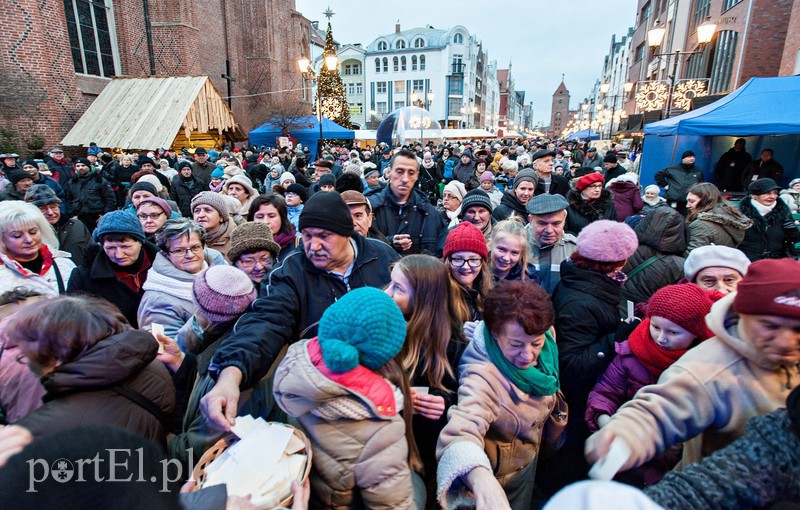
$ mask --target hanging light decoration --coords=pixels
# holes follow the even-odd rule
[[[649,82],[640,82],[638,90],[636,94],[636,104],[639,109],[643,111],[660,110],[664,107],[667,101],[669,90],[668,86],[663,81],[651,81]]]
[[[705,80],[697,80],[692,79],[682,81],[676,85],[673,94],[673,109],[687,110],[690,108],[692,100],[697,97],[704,97],[708,95],[708,93]]]

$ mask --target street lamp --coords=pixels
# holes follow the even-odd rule
[[[319,138],[317,150],[317,159],[321,159],[322,149],[323,131],[322,124],[323,116],[321,108],[321,92],[317,82],[318,75],[311,65],[310,60],[304,56],[297,60],[298,67],[305,79],[310,79],[312,83],[312,88],[316,86],[317,92],[316,102],[317,110],[317,115],[319,127]],[[338,58],[334,55],[329,55],[324,58],[324,66],[330,71],[334,71],[338,65]]]
[[[672,74],[668,76],[670,82],[667,101],[667,117],[671,116],[672,103],[672,99],[680,58],[702,53],[705,51],[705,45],[711,41],[716,30],[717,24],[713,22],[709,16],[702,24],[697,27],[697,41],[700,49],[689,52],[685,52],[679,49],[675,49]],[[666,30],[657,20],[655,26],[648,31],[647,36],[649,46],[655,49],[661,46]],[[667,69],[669,66],[669,58],[673,53],[662,53],[653,55],[656,57],[666,57],[667,61]]]
[[[626,94],[630,93],[633,88],[634,84],[633,82],[626,82],[625,84],[624,82],[623,88]]]

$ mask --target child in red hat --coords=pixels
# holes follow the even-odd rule
[[[640,388],[656,382],[663,371],[676,361],[692,347],[715,335],[706,327],[705,318],[714,303],[724,295],[718,292],[705,290],[694,284],[679,284],[664,287],[653,295],[647,305],[647,317],[634,330],[626,341],[616,344],[615,349],[618,355],[609,366],[589,395],[585,419],[591,431],[597,431],[621,405],[631,399]]]

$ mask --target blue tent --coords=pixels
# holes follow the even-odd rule
[[[654,175],[658,170],[679,163],[681,154],[687,150],[692,150],[697,156],[696,165],[703,170],[707,181],[714,182],[714,167],[721,155],[732,147],[735,138],[745,138],[748,152],[757,160],[764,148],[773,148],[775,158],[785,169],[783,186],[800,174],[800,75],[786,77],[752,78],[734,92],[715,102],[693,111],[674,117],[646,125],[641,168],[641,184],[646,185],[654,182]]]
[[[302,145],[309,148],[310,154],[317,155],[317,146],[320,136],[318,119],[314,116],[309,116],[296,123],[302,127],[291,130],[290,134]],[[250,145],[276,147],[278,137],[282,136],[281,128],[271,123],[267,122],[256,128],[248,133]],[[323,116],[322,129],[322,139],[339,139],[350,140],[355,138],[354,131],[345,128]]]
[[[589,129],[585,129],[580,131],[575,132],[569,135],[568,139],[569,141],[580,140],[600,140],[600,135],[594,132]]]

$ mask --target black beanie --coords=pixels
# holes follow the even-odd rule
[[[681,159],[683,159],[689,157],[696,157],[695,153],[692,151],[691,150],[687,150],[682,154]]]
[[[158,192],[155,186],[149,182],[143,181],[138,181],[132,185],[130,189],[131,198],[136,191],[145,191],[149,192],[154,196],[159,197]]]
[[[84,164],[90,168],[92,168],[92,166],[91,162],[87,159],[78,157],[73,159],[73,162],[77,164],[78,163]]]
[[[299,219],[299,230],[309,227],[324,229],[349,238],[353,232],[354,226],[349,208],[339,194],[335,192],[319,192],[311,196],[305,204]]]
[[[609,152],[605,154],[604,158],[604,162],[615,163],[618,161],[616,156],[613,152]]]
[[[322,186],[327,185],[334,186],[335,188],[336,180],[336,179],[334,175],[330,174],[325,174],[320,177],[319,181],[319,185]]]
[[[286,192],[296,193],[300,198],[302,202],[305,202],[307,198],[307,191],[305,187],[297,183],[293,183],[286,188]]]
[[[32,179],[31,175],[26,171],[19,168],[14,168],[6,173],[6,176],[13,186],[22,180],[27,179]]]

